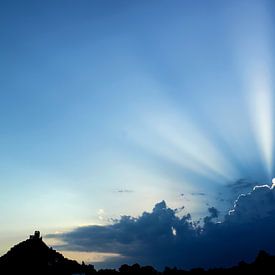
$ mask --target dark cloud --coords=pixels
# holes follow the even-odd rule
[[[249,190],[254,187],[254,186],[258,184],[254,182],[247,179],[240,179],[235,182],[227,185],[228,188],[234,193],[242,193],[248,190]]]
[[[183,268],[190,268],[200,266],[206,267],[227,266],[235,264],[241,260],[251,261],[262,248],[271,253],[275,253],[275,239],[274,235],[275,225],[275,189],[265,185],[255,187],[249,194],[239,196],[234,205],[233,209],[226,214],[222,221],[218,221],[219,211],[213,207],[208,208],[209,215],[203,219],[205,225],[201,226],[197,222],[193,222],[190,214],[180,217],[176,215],[177,211],[167,207],[165,201],[156,204],[151,212],[145,212],[139,217],[123,216],[112,224],[104,226],[90,226],[80,227],[70,232],[48,236],[60,239],[66,243],[57,249],[82,251],[105,252],[119,253],[124,259],[112,260],[112,267],[117,264],[138,262],[144,265],[149,264],[161,269],[165,266],[177,266]]]
[[[183,205],[182,207],[176,208],[174,210],[175,213],[179,213],[185,209],[185,208]]]
[[[204,219],[204,223],[205,225],[211,222],[212,222],[213,219],[218,218],[219,212],[215,207],[210,207],[209,209],[208,207],[208,211],[210,215],[211,216],[206,216]]]
[[[212,207],[211,207],[209,208],[208,209],[209,213],[211,214],[211,218],[218,218],[219,212],[216,208]]]

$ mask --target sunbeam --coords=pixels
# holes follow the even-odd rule
[[[273,116],[272,77],[271,79],[272,65],[271,61],[272,59],[272,21],[270,17],[268,2],[262,1],[251,1],[251,3],[240,3],[235,7],[247,10],[245,14],[237,12],[234,19],[237,23],[238,29],[234,28],[233,41],[236,41],[235,48],[238,63],[239,71],[243,79],[245,95],[250,116],[253,133],[259,148],[262,160],[269,178],[271,179],[272,175],[273,162],[272,158],[273,150]]]
[[[211,141],[207,139],[205,134],[197,127],[193,121],[189,119],[187,115],[179,116],[171,112],[164,117],[159,114],[152,120],[151,128],[155,130],[157,135],[158,135],[177,148],[177,152],[184,158],[189,159],[189,161],[197,163],[199,167],[209,172],[209,174],[213,174],[226,180],[233,180],[237,173],[234,169],[231,164],[229,164],[219,151],[219,150]]]
[[[210,179],[213,183],[215,182],[224,183],[233,181],[239,176],[237,170],[232,163],[227,160],[221,152],[219,147],[212,142],[199,126],[186,113],[175,110],[175,106],[169,108],[167,103],[165,107],[159,107],[160,109],[146,113],[143,119],[143,131],[137,131],[137,129],[132,127],[129,130],[134,141],[146,148],[146,150],[153,152],[157,156],[168,160],[182,167],[183,171],[187,170],[206,179]]]
[[[251,91],[249,98],[250,99],[251,115],[252,120],[253,124],[254,133],[256,137],[261,150],[262,157],[266,167],[269,177],[273,176],[272,175],[272,164],[273,142],[272,115],[272,97],[271,88],[265,70],[262,70],[257,73],[256,72],[254,76],[251,80],[252,84]]]

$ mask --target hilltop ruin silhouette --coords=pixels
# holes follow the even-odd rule
[[[5,255],[0,258],[0,274],[40,274],[44,275],[49,274],[58,274],[62,275],[73,274],[90,274],[90,271],[94,271],[94,267],[90,265],[81,265],[75,261],[70,260],[65,258],[64,256],[53,249],[48,247],[43,241],[39,231],[35,231],[34,235],[30,235],[29,239],[18,244],[11,248]]]

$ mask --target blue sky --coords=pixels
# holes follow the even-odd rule
[[[44,234],[67,230],[83,225],[105,224],[122,215],[136,216],[145,211],[149,211],[158,202],[164,200],[173,208],[185,205],[186,213],[192,212],[195,217],[203,215],[207,212],[206,203],[227,211],[238,194],[232,188],[237,181],[244,178],[250,185],[270,183],[274,172],[273,159],[273,89],[274,1],[147,1],[67,1],[55,1],[2,1],[0,5],[0,153],[0,214],[2,251],[37,228]]]

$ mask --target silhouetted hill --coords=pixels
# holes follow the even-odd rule
[[[205,270],[201,268],[196,268],[189,271],[177,269],[178,268],[165,268],[164,272],[159,272],[150,266],[141,267],[139,264],[129,265],[124,264],[118,270],[108,269],[96,271],[92,265],[79,264],[75,261],[67,259],[61,254],[46,245],[43,241],[38,231],[27,240],[16,245],[7,252],[4,256],[0,257],[0,275],[17,275],[22,274],[35,275],[70,275],[74,274],[89,275],[97,273],[100,274],[129,274],[136,275],[140,274],[155,275],[162,275],[199,274],[251,274],[268,275],[275,274],[275,256],[271,256],[264,251],[260,251],[254,262],[250,263],[240,262],[237,266],[229,268],[220,268]]]
[[[84,273],[88,267],[80,264],[74,261],[67,259],[61,254],[46,245],[43,241],[38,232],[37,232],[27,240],[20,243],[11,248],[7,253],[0,258],[0,274],[51,274],[70,275],[75,273],[80,274]],[[93,269],[93,266],[88,266],[92,269]]]

